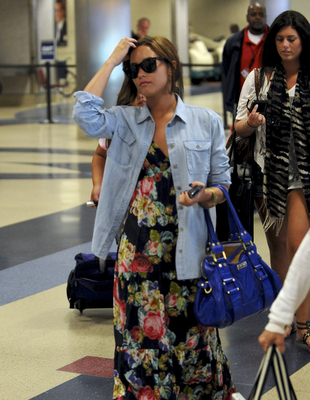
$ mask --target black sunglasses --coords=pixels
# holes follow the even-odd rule
[[[143,71],[147,73],[153,73],[157,69],[157,65],[156,60],[164,61],[164,62],[168,63],[168,59],[161,57],[151,57],[145,59],[140,63],[139,64],[135,63],[131,63],[130,65],[123,68],[123,70],[130,79],[134,79],[137,78],[140,67]]]

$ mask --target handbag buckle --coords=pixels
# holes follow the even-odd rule
[[[221,254],[221,259],[222,258],[227,259],[226,254],[224,251],[221,253],[214,253],[211,249],[211,252],[213,259],[214,262],[217,263],[219,257],[216,257],[216,254]]]
[[[206,294],[210,294],[212,292],[212,288],[208,289],[210,290],[204,289],[204,290]]]
[[[253,246],[253,242],[252,241],[248,242],[244,242],[244,239],[243,238],[239,236],[239,238],[243,247],[244,250],[247,251],[248,251],[248,247],[249,247]]]
[[[206,294],[210,294],[212,292],[212,288],[209,284],[209,281],[207,280],[203,282],[200,282],[200,285],[204,290]],[[209,289],[206,287],[207,285],[209,288]]]

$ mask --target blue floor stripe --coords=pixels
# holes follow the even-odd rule
[[[75,262],[74,257],[78,252],[91,253],[91,241],[53,254],[48,256],[43,257],[0,271],[0,306],[52,288],[67,282],[68,276],[70,272],[75,266]]]
[[[105,378],[83,375],[81,375],[69,381],[50,390],[32,398],[29,400],[83,400],[90,399],[111,400],[113,393],[113,378]]]
[[[92,238],[93,229],[96,212],[94,209],[87,207],[83,205],[67,210],[42,217],[7,226],[0,228],[0,270],[2,270],[64,250],[77,246],[81,243],[88,243]]]

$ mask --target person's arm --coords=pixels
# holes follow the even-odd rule
[[[248,112],[248,117],[241,120],[236,119],[234,125],[236,131],[238,136],[243,137],[247,137],[253,134],[256,129],[260,126],[265,124],[267,122],[266,121],[265,117],[261,114],[257,112],[258,105],[255,105],[251,113]]]
[[[104,91],[111,74],[114,68],[119,65],[123,61],[128,58],[128,52],[131,47],[136,48],[135,44],[136,40],[132,38],[123,38],[118,44],[110,56],[91,80],[83,90],[99,97],[101,97]]]
[[[240,94],[237,111],[236,119],[234,125],[237,135],[241,137],[247,137],[253,134],[256,128],[266,123],[265,117],[261,114],[256,112],[258,105],[255,106],[251,113],[247,110],[247,104],[252,102],[256,98],[255,87],[255,73],[253,69],[247,77],[244,83]]]
[[[77,91],[74,95],[77,101],[73,109],[73,117],[85,135],[89,137],[110,139],[113,137],[114,131],[117,121],[117,112],[114,108],[104,109],[100,111],[104,102],[101,96],[102,96],[111,73],[115,66],[119,65],[124,60],[128,58],[128,52],[131,47],[136,48],[135,44],[136,40],[131,38],[124,38],[118,44],[109,58],[86,86],[84,91]]]
[[[266,326],[264,331],[259,337],[259,342],[264,350],[265,352],[269,346],[274,343],[279,347],[279,350],[283,352],[285,350],[284,341],[284,327],[292,322],[295,311],[303,301],[310,289],[310,267],[309,263],[310,257],[310,230],[309,230],[300,245],[293,259],[288,272],[282,289],[272,305],[268,318],[269,318],[269,322]]]
[[[229,159],[226,154],[225,145],[225,134],[222,121],[219,116],[212,115],[209,127],[209,132],[211,141],[210,154],[210,170],[208,175],[207,188],[204,183],[196,181],[191,183],[191,187],[195,187],[201,185],[202,189],[191,199],[188,195],[188,190],[180,194],[178,200],[180,204],[187,206],[191,206],[198,202],[201,207],[208,208],[214,207],[216,204],[221,203],[226,200],[225,196],[219,188],[214,186],[215,184],[219,184],[223,186],[227,189],[231,182],[230,174]]]
[[[91,201],[99,201],[99,199],[102,183],[105,165],[106,161],[106,157],[107,151],[104,149],[99,145],[98,145],[95,151],[92,161],[92,178],[93,186],[91,194]]]

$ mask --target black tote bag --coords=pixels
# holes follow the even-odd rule
[[[254,240],[254,190],[253,167],[253,155],[255,139],[255,133],[249,137],[246,160],[243,164],[243,168],[240,168],[239,164],[237,164],[233,154],[236,143],[236,132],[234,131],[234,137],[232,143],[230,154],[231,163],[233,167],[231,178],[232,183],[229,189],[229,195],[242,225]],[[220,241],[228,240],[228,235],[229,229],[228,222],[227,205],[225,202],[216,206],[217,221],[216,230],[217,235]]]

